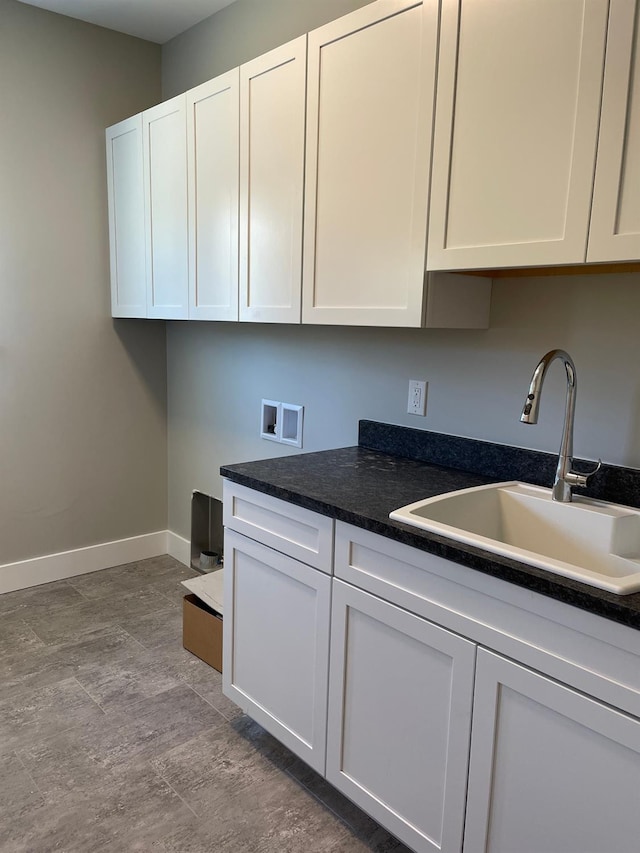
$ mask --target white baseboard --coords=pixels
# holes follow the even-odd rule
[[[186,554],[186,564],[189,564],[189,543],[177,535],[165,530],[129,538],[81,548],[69,551],[34,558],[0,566],[0,594],[75,576],[135,561],[170,553],[182,562],[185,561],[169,548],[169,541],[177,540],[182,552]],[[184,552],[183,542],[187,547]]]
[[[167,553],[189,568],[191,564],[191,545],[190,541],[171,531],[167,531]]]

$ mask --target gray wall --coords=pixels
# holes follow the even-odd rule
[[[110,320],[104,128],[160,100],[160,49],[154,45],[9,0],[0,0],[0,341],[0,564],[166,528],[166,379],[165,324]]]
[[[260,399],[266,397],[305,405],[304,451],[355,444],[358,418],[368,418],[551,451],[558,451],[564,406],[563,370],[556,364],[545,385],[539,425],[523,426],[518,419],[533,367],[542,354],[553,347],[566,347],[576,360],[579,380],[575,440],[576,454],[640,468],[640,274],[506,279],[494,283],[491,329],[487,331],[388,330],[205,323],[169,323],[168,330],[169,527],[188,538],[190,492],[194,487],[221,496],[220,464],[298,452],[258,438]],[[362,3],[321,3],[310,0],[240,0],[163,48],[163,78],[165,98],[192,86],[314,26]],[[406,415],[408,378],[425,379],[429,382],[427,418]]]
[[[504,279],[494,282],[491,329],[484,331],[400,330],[304,326],[298,327],[212,323],[171,323],[168,329],[169,440],[169,527],[184,536],[189,536],[189,494],[194,487],[221,496],[219,465],[299,452],[258,438],[260,399],[264,397],[305,405],[304,451],[357,444],[357,419],[367,418],[556,452],[559,448],[564,411],[565,383],[562,367],[554,364],[545,384],[538,426],[525,426],[518,421],[534,365],[542,354],[553,347],[567,348],[577,362],[578,384],[575,441],[576,455],[640,468],[640,278],[639,274]],[[426,419],[406,414],[408,378],[426,379],[429,383]]]
[[[162,73],[163,99],[167,99],[215,76],[237,66],[355,9],[368,4],[372,0],[236,0],[232,4],[165,44],[162,49]]]

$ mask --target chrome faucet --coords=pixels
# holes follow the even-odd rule
[[[567,392],[564,424],[558,462],[552,492],[552,500],[567,502],[572,500],[571,487],[586,487],[590,477],[598,471],[602,464],[601,459],[594,470],[585,474],[572,471],[573,457],[573,433],[576,397],[576,367],[570,355],[565,350],[555,349],[545,354],[536,367],[533,373],[528,393],[520,419],[524,424],[537,424],[540,396],[545,376],[551,363],[558,358],[564,363],[567,379]]]

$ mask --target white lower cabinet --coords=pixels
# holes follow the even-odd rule
[[[327,780],[416,851],[460,851],[463,831],[474,671],[476,648],[475,644],[336,579],[333,589],[327,756]]]
[[[465,853],[620,853],[633,853],[639,849],[640,827],[638,796],[640,789],[640,721],[509,660],[482,649],[478,653],[465,839]]]
[[[223,680],[225,693],[253,718],[317,771],[325,773],[326,724],[331,578],[326,574],[239,534],[227,530],[225,537],[225,588]]]
[[[640,848],[640,632],[446,560],[233,483],[225,483],[225,537],[224,692],[281,741],[416,853],[636,853]]]

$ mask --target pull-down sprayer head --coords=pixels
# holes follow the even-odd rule
[[[567,389],[571,399],[566,401],[574,405],[576,386],[576,375],[575,366],[569,354],[565,350],[556,349],[545,354],[534,370],[526,400],[520,418],[521,422],[528,424],[536,424],[538,420],[540,397],[544,380],[549,366],[555,359],[561,359],[564,364],[567,376]],[[570,411],[570,420],[572,425],[574,411]]]

